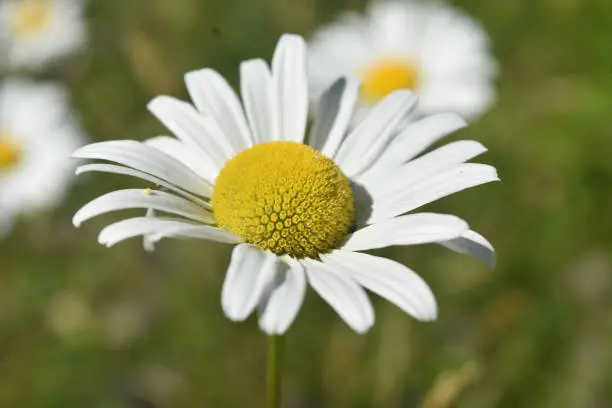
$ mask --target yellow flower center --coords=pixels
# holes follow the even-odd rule
[[[288,255],[295,258],[313,258],[337,248],[352,226],[354,215],[353,196],[349,181],[332,160],[308,146],[293,142],[270,142],[257,145],[242,152],[227,162],[217,178],[211,201],[217,225],[244,238],[246,242],[253,244],[264,250],[269,250],[278,255]]]
[[[374,103],[381,99],[393,91],[400,89],[413,89],[418,86],[419,78],[417,67],[409,60],[397,58],[387,58],[375,62],[369,65],[363,70],[362,77],[362,95],[365,100],[370,103]]]
[[[10,30],[15,37],[35,35],[43,31],[48,22],[51,11],[51,5],[49,0],[19,0],[14,4],[10,21]]]
[[[21,153],[19,148],[12,140],[7,133],[0,131],[0,175],[4,172],[11,169],[13,167],[18,163]]]

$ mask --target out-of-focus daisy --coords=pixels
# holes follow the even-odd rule
[[[37,68],[55,59],[75,51],[81,47],[84,43],[86,35],[82,14],[83,10],[83,0],[5,0],[0,2],[0,57],[0,65],[7,65],[13,68]]]
[[[79,128],[69,114],[66,90],[58,85],[47,83],[39,84],[19,79],[12,79],[0,84],[0,235],[7,232],[15,216],[43,209],[57,204],[64,197],[75,167],[68,159],[74,150],[83,144],[83,137]]]
[[[369,108],[395,89],[411,89],[419,93],[419,106],[415,114],[419,115],[451,111],[470,118],[483,112],[493,102],[495,95],[492,80],[496,72],[496,63],[490,53],[487,35],[478,23],[465,14],[444,3],[414,0],[374,1],[365,15],[347,13],[342,18],[317,32],[309,46],[309,72],[311,83],[311,95],[316,100],[326,88],[340,76],[354,76],[362,81],[360,100],[362,107]]]
[[[270,334],[283,333],[293,321],[301,305],[308,282],[356,332],[366,332],[374,323],[373,309],[363,287],[381,295],[421,321],[436,318],[436,302],[427,284],[415,273],[398,262],[358,252],[387,246],[438,243],[493,263],[493,248],[484,238],[470,230],[466,222],[452,215],[425,213],[406,214],[430,202],[467,188],[497,180],[496,170],[489,165],[464,163],[486,150],[476,141],[458,141],[422,155],[423,151],[445,135],[464,126],[465,122],[455,114],[441,114],[413,123],[397,134],[394,130],[416,104],[415,94],[406,90],[393,92],[382,100],[353,131],[347,131],[358,95],[358,83],[340,79],[324,94],[307,145],[305,140],[308,105],[305,46],[300,36],[285,35],[278,44],[270,67],[261,59],[241,63],[241,103],[226,81],[210,68],[188,73],[185,80],[195,106],[164,95],[154,99],[148,107],[178,138],[163,136],[140,142],[127,140],[96,143],[81,148],[73,156],[116,163],[85,164],[76,173],[96,171],[131,175],[159,185],[159,189],[132,189],[110,192],[85,205],[74,217],[74,225],[104,213],[131,208],[154,209],[146,216],[127,219],[107,226],[99,235],[99,242],[108,246],[131,237],[146,235],[155,241],[166,237],[206,239],[236,244],[222,291],[222,307],[230,320],[245,320],[259,305],[261,329]]]

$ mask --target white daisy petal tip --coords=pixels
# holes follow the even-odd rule
[[[78,213],[73,216],[72,221],[73,226],[77,228],[81,228],[79,227],[81,226],[83,221],[82,220]]]
[[[496,182],[501,181],[497,168],[488,165],[484,165],[482,166],[487,166],[491,168],[492,175],[491,178],[491,182]]]
[[[189,85],[195,85],[196,82],[199,82],[200,78],[204,75],[206,75],[215,71],[209,68],[201,68],[203,69],[198,69],[190,71],[184,74],[184,79],[188,89],[192,86]]]
[[[100,233],[98,237],[98,242],[104,245],[111,246],[128,239],[140,236],[155,236],[157,241],[168,237],[175,238],[190,238],[210,240],[222,243],[238,244],[242,242],[242,239],[231,232],[207,225],[201,225],[190,221],[177,218],[145,216],[125,219],[106,226]]]
[[[457,113],[452,112],[448,112],[444,114],[449,118],[450,125],[454,125],[456,128],[455,132],[456,131],[465,128],[469,126],[469,122],[461,115]],[[453,124],[451,120],[455,122]]]
[[[110,141],[104,141],[87,144],[76,149],[72,154],[72,158],[83,159],[98,159],[95,155],[100,147],[112,146],[116,146],[135,145],[140,143],[133,140],[112,140]]]
[[[260,307],[259,327],[263,331],[271,335],[281,335],[285,333],[294,321],[301,307],[306,292],[307,284],[303,264],[300,262],[288,257],[283,257],[283,262],[286,267],[279,270],[278,281],[273,284],[269,292],[266,296]]]
[[[79,226],[85,221],[103,214],[124,210],[133,209],[155,210],[183,217],[196,222],[207,225],[214,224],[214,219],[211,213],[206,209],[195,203],[167,192],[148,189],[128,189],[115,191],[102,195],[86,204],[77,212],[73,218],[74,226]]]
[[[359,282],[340,268],[328,263],[311,260],[303,261],[308,279],[310,284],[321,297],[332,307],[351,329],[360,334],[367,332],[373,325],[375,320],[374,311],[371,303],[367,295]]]
[[[481,235],[472,230],[468,230],[459,237],[450,241],[442,242],[440,244],[456,252],[469,255],[484,262],[491,270],[495,269],[496,263],[496,251],[490,242]]]
[[[447,112],[436,113],[425,117],[420,120],[435,119],[441,126],[442,124],[445,129],[441,134],[445,135],[457,132],[462,129],[467,128],[470,124],[463,114],[458,113],[450,111],[445,111]]]
[[[285,33],[281,35],[281,36],[275,48],[288,47],[298,47],[305,50],[306,44],[303,37],[300,35],[292,33]]]
[[[148,102],[146,106],[148,110],[156,116],[158,115],[158,113],[166,109],[167,104],[177,101],[177,99],[171,96],[167,95],[159,95],[154,97]]]
[[[362,253],[342,250],[337,250],[321,257],[324,263],[331,265],[340,270],[342,274],[354,280],[360,285],[386,299],[397,306],[416,319],[422,321],[431,321],[437,317],[437,304],[433,293],[425,281],[413,271],[405,266],[390,259],[378,257]]]
[[[251,314],[261,299],[269,285],[273,282],[277,268],[277,256],[268,251],[263,251],[251,244],[240,244],[233,250],[230,263],[222,289],[221,298],[222,308],[226,316],[232,321],[243,321]]]
[[[81,147],[80,147],[76,150],[72,152],[71,157],[71,158],[76,159],[82,159],[83,157],[81,156],[83,148],[87,146],[83,146]],[[75,171],[75,172],[78,176],[79,172],[78,174],[79,169],[77,168]]]
[[[424,314],[419,317],[414,316],[417,320],[425,322],[432,322],[437,320],[439,312],[437,303],[434,297],[434,301],[433,303],[428,310],[428,311],[429,312]]]
[[[106,247],[107,248],[109,248],[113,246],[113,244],[108,241],[108,237],[104,234],[102,233],[105,231],[102,231],[98,236],[98,243]]]
[[[378,222],[358,230],[349,237],[343,246],[343,250],[356,251],[368,250],[398,245],[415,245],[444,242],[458,238],[469,229],[468,223],[460,218],[453,215],[428,213],[416,213],[392,218]]]

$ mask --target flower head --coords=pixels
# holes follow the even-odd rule
[[[0,84],[0,235],[5,232],[15,216],[55,205],[63,198],[70,182],[74,166],[68,159],[73,151],[82,144],[83,137],[81,131],[69,115],[66,92],[60,85],[45,83],[39,84],[19,79],[12,79]],[[37,120],[31,120],[33,111]]]
[[[160,136],[141,143],[128,140],[96,143],[77,150],[75,157],[115,162],[82,165],[76,172],[100,171],[134,176],[155,184],[160,188],[120,190],[106,194],[85,205],[74,217],[74,225],[104,213],[131,208],[147,209],[147,215],[113,223],[100,233],[99,242],[109,246],[131,237],[144,236],[147,246],[166,237],[199,238],[235,244],[222,292],[222,307],[231,320],[245,320],[259,305],[261,329],[274,335],[285,332],[298,313],[308,282],[356,332],[366,332],[374,323],[373,309],[364,288],[383,296],[418,319],[429,320],[436,318],[436,302],[428,286],[418,275],[397,262],[359,252],[387,246],[437,243],[493,263],[493,248],[484,238],[470,230],[466,222],[452,215],[410,212],[425,204],[464,189],[498,179],[494,167],[464,162],[486,151],[477,141],[458,141],[422,155],[425,150],[443,136],[466,125],[463,120],[455,114],[436,115],[411,124],[398,132],[398,126],[415,106],[417,97],[409,90],[396,91],[385,97],[354,130],[348,131],[359,92],[359,83],[341,78],[324,94],[306,145],[305,141],[308,110],[305,43],[299,36],[283,35],[275,51],[271,68],[262,59],[243,62],[240,68],[242,104],[223,77],[208,68],[186,74],[187,86],[195,106],[166,96],[156,97],[148,107],[177,137]]]
[[[14,68],[37,68],[55,59],[75,51],[83,45],[86,35],[82,16],[83,0],[7,0],[0,2],[0,54],[2,63]]]
[[[415,112],[417,116],[448,111],[455,112],[467,117],[473,117],[485,111],[494,99],[495,92],[491,82],[496,72],[496,63],[490,54],[487,35],[479,25],[467,15],[444,3],[415,0],[373,1],[365,15],[347,13],[342,18],[317,32],[309,48],[309,71],[311,79],[311,96],[316,100],[339,76],[352,76],[360,79],[362,86],[360,100],[362,107],[369,108],[394,91],[400,89],[411,89],[419,94],[420,102]]]

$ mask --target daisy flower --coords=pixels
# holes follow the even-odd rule
[[[0,235],[7,232],[15,216],[36,211],[56,205],[63,199],[72,178],[74,167],[68,160],[73,151],[83,144],[83,136],[80,129],[70,115],[66,90],[59,85],[48,83],[40,84],[19,79],[12,79],[0,84]]]
[[[12,68],[38,68],[53,60],[71,53],[79,49],[84,43],[86,35],[84,23],[82,16],[83,6],[83,0],[6,0],[0,2],[0,54],[2,62]]]
[[[158,185],[159,189],[130,189],[111,192],[90,202],[75,214],[74,223],[78,227],[83,221],[107,212],[135,208],[154,210],[146,216],[126,219],[105,227],[99,235],[99,243],[111,246],[130,237],[147,236],[154,242],[166,237],[206,239],[235,245],[222,290],[222,308],[230,320],[243,321],[259,306],[259,327],[270,335],[286,332],[301,306],[308,283],[358,333],[366,332],[374,323],[374,313],[364,287],[394,303],[420,321],[436,318],[436,302],[427,284],[412,270],[394,261],[360,252],[388,246],[434,243],[493,262],[493,248],[483,237],[470,230],[466,222],[452,215],[410,212],[428,203],[461,190],[499,179],[493,166],[464,162],[486,151],[482,145],[474,141],[458,141],[422,155],[423,151],[443,136],[466,125],[458,115],[442,113],[411,124],[398,133],[394,131],[415,106],[417,97],[409,90],[395,91],[383,99],[353,131],[348,131],[360,84],[340,78],[324,95],[306,144],[308,105],[305,44],[300,36],[284,35],[278,43],[270,67],[261,59],[245,61],[240,66],[242,103],[221,75],[208,68],[186,74],[186,84],[195,106],[168,96],[157,97],[148,105],[153,114],[177,137],[161,136],[141,142],[127,140],[96,143],[80,148],[73,156],[116,163],[96,163],[79,166],[77,173],[96,171],[130,175]]]
[[[478,23],[465,14],[444,3],[413,0],[396,1],[373,1],[365,15],[347,13],[339,20],[318,31],[309,45],[309,71],[312,95],[316,101],[325,89],[340,76],[353,76],[359,78],[363,84],[360,97],[361,106],[367,110],[395,89],[412,89],[420,95],[419,108],[414,112],[416,116],[449,111],[458,113],[467,118],[472,118],[484,112],[496,97],[492,82],[496,70],[496,63],[490,53],[487,35]]]

